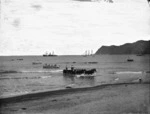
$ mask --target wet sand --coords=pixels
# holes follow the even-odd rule
[[[119,113],[126,114],[146,114],[150,113],[150,83],[124,83],[120,84],[108,84],[94,87],[86,88],[68,89],[59,91],[47,92],[30,94],[28,95],[18,96],[10,98],[0,99],[1,105],[0,113],[3,114],[19,114],[24,113],[31,114],[35,113],[46,114],[121,114]]]

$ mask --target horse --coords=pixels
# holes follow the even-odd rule
[[[74,74],[74,71],[72,70],[65,70],[67,69],[63,70],[63,73],[66,74]]]
[[[87,70],[83,69],[75,69],[74,72],[76,74],[82,74]]]
[[[67,67],[66,67],[67,68],[63,70],[63,73],[66,74],[83,74],[85,71],[85,69],[75,69],[72,67],[69,71]]]
[[[90,75],[96,72],[96,69],[90,69],[92,70],[87,70],[83,73]]]

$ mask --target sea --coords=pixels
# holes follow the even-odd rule
[[[0,56],[0,98],[15,96],[25,94],[39,92],[47,91],[51,91],[63,89],[68,89],[65,87],[70,86],[74,88],[91,87],[99,85],[107,84],[126,83],[131,83],[138,82],[140,78],[144,82],[150,82],[150,55],[144,55],[140,56],[134,55],[99,55],[85,56],[87,57],[80,55],[65,55],[63,56],[52,56],[48,57],[38,56]],[[70,69],[71,65],[75,68],[82,68],[89,69],[96,68],[97,71],[94,78],[82,78],[74,76],[67,76],[63,75],[63,71],[66,67],[66,66]],[[42,67],[46,64],[57,65],[61,67],[58,69],[46,69]],[[127,61],[128,58],[135,60],[131,62]]]
[[[108,0],[90,0],[96,2],[82,2],[82,0],[1,0],[2,7],[1,10],[2,17],[0,23],[1,27],[0,48],[0,55],[21,55],[25,54],[30,55],[36,55],[44,52],[50,49],[59,54],[71,54],[69,55],[53,56],[49,57],[37,56],[0,56],[0,98],[9,97],[25,94],[47,91],[51,91],[63,89],[68,89],[67,86],[74,88],[91,87],[105,84],[128,83],[138,82],[140,78],[144,82],[150,82],[150,55],[144,55],[140,56],[134,55],[96,55],[83,57],[83,55],[70,55],[73,53],[78,54],[90,49],[97,50],[102,45],[109,45],[116,44],[120,45],[119,41],[125,42],[138,40],[149,39],[150,31],[150,15],[149,10],[150,8],[146,0],[113,0],[114,3],[105,2]],[[89,69],[95,68],[97,71],[94,78],[82,78],[74,76],[64,76],[63,71],[66,67],[70,68],[71,67]],[[59,65],[60,69],[46,69],[42,67],[46,64]],[[133,62],[128,62],[127,58],[133,59]]]

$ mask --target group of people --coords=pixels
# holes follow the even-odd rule
[[[85,74],[90,75],[96,72],[96,69],[88,69],[90,70],[84,69],[75,69],[72,65],[70,70],[69,71],[67,66],[66,65],[66,69],[63,70],[63,73],[66,74],[77,74],[75,75]]]

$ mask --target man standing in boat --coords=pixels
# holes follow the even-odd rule
[[[66,70],[68,70],[67,64],[66,66]]]
[[[71,70],[74,71],[74,68],[72,64],[71,66]]]

